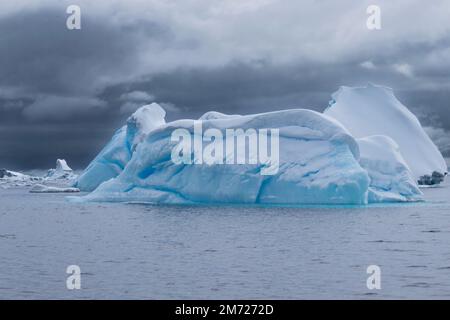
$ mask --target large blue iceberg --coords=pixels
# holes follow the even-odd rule
[[[175,164],[171,156],[178,143],[171,140],[173,131],[180,128],[188,130],[194,140],[195,120],[181,120],[169,123],[151,132],[138,146],[124,169],[117,177],[102,184],[93,192],[84,198],[85,200],[102,201],[131,201],[157,203],[234,203],[257,204],[366,204],[368,200],[368,187],[370,182],[368,174],[358,163],[359,151],[357,143],[344,127],[334,120],[314,111],[298,109],[243,116],[225,116],[203,117],[202,126],[205,132],[212,128],[217,129],[225,135],[228,129],[242,129],[244,135],[247,129],[256,129],[275,128],[279,129],[279,160],[277,173],[270,175],[261,174],[268,163],[246,164],[226,164],[226,154],[220,163],[204,164]]]
[[[352,131],[356,131],[352,121],[345,121],[345,116],[339,111],[352,102],[341,98],[346,89],[341,89],[325,113],[302,109],[295,109],[248,115],[227,115],[213,111],[204,114],[199,120],[186,119],[165,123],[165,111],[155,103],[143,107],[130,117],[126,125],[117,132],[109,143],[80,176],[75,185],[83,191],[93,191],[77,200],[84,201],[139,202],[159,204],[220,204],[329,205],[344,204],[363,205],[371,203],[423,201],[423,195],[418,186],[415,173],[411,168],[414,161],[406,158],[401,145],[386,132],[354,136]],[[386,101],[384,107],[377,109],[382,113],[391,114],[383,109],[398,108],[388,90],[368,87],[367,94],[360,90],[355,100],[359,103],[372,99],[383,105],[383,96]],[[402,120],[412,122],[402,127],[412,129],[411,136],[422,136],[422,129],[415,118],[401,108]],[[256,143],[259,147],[267,142],[266,155],[251,147]],[[242,149],[246,161],[237,160]],[[434,145],[427,145],[428,140],[423,139],[426,147],[434,151]],[[353,128],[350,132],[342,122],[348,123]],[[384,122],[382,114],[375,117],[378,121]],[[435,161],[426,159],[427,164]],[[276,153],[277,157],[268,157]]]

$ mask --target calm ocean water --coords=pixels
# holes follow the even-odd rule
[[[62,194],[31,194],[25,189],[0,190],[0,299],[77,298],[197,299],[280,298],[290,299],[337,298],[349,299],[386,298],[450,298],[450,185],[441,188],[425,189],[427,202],[422,204],[381,206],[361,208],[276,208],[160,206],[113,204],[78,204],[67,202]],[[81,267],[81,290],[66,289],[66,266],[75,264]],[[370,290],[366,288],[367,266],[374,264],[381,268],[381,290]]]

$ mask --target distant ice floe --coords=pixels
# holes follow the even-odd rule
[[[77,188],[69,187],[59,187],[51,186],[40,184],[36,184],[30,189],[30,193],[76,193],[81,191]]]
[[[0,169],[0,187],[3,189],[14,187],[29,186],[33,184],[42,180],[42,178],[32,176],[17,172],[8,170],[6,169]]]
[[[44,176],[38,176],[21,173],[4,169],[0,169],[0,188],[7,189],[17,187],[27,187],[34,186],[37,184],[44,185],[48,185],[49,187],[62,188],[70,187],[77,178],[77,176],[64,159],[58,159],[56,162],[56,167],[53,169],[49,169]]]

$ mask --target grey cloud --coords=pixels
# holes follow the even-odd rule
[[[368,31],[365,26],[366,8],[373,1],[287,1],[265,0],[231,1],[213,0],[209,1],[119,0],[77,1],[82,10],[82,30],[70,31],[65,28],[66,8],[72,1],[43,0],[39,1],[5,0],[0,15],[0,138],[0,166],[44,167],[53,165],[54,157],[66,157],[76,167],[85,165],[129,115],[141,105],[155,101],[166,107],[168,120],[183,117],[194,118],[209,110],[242,114],[297,107],[312,108],[321,112],[326,106],[331,94],[341,85],[360,85],[372,82],[392,87],[401,101],[412,109],[426,126],[434,128],[433,136],[437,141],[450,130],[450,115],[448,111],[450,96],[450,26],[446,0],[437,0],[425,11],[423,1],[379,1],[382,11],[382,31]]]
[[[87,8],[83,12],[83,30],[71,31],[65,27],[66,14],[64,5],[56,3],[52,8],[45,7],[41,10],[25,11],[0,19],[0,27],[2,34],[0,49],[0,86],[17,87],[16,91],[21,90],[29,94],[92,95],[100,93],[106,86],[128,80],[129,76],[134,76],[139,66],[136,62],[139,54],[142,50],[141,46],[142,33],[149,37],[149,41],[158,41],[164,38],[164,31],[149,22],[142,25],[137,25],[130,23],[123,25],[113,23],[108,20],[98,20],[95,13]],[[145,29],[141,33],[140,28]]]
[[[450,132],[442,128],[430,127],[424,127],[425,130],[430,137],[435,143],[440,150],[446,157],[450,157]]]
[[[123,94],[119,97],[119,100],[124,101],[126,102],[120,106],[120,113],[123,114],[130,114],[137,110],[140,107],[152,101],[154,101],[155,97],[146,92],[142,91],[135,90],[135,91],[128,92]]]
[[[98,122],[95,126],[78,124],[76,125],[69,125],[47,124],[43,125],[35,124],[14,125],[0,126],[0,167],[5,167],[13,170],[36,169],[46,169],[54,167],[54,163],[57,158],[65,158],[74,169],[80,169],[85,167],[95,156],[101,149],[105,142],[110,138],[114,130]]]
[[[139,102],[133,102],[129,101],[125,103],[120,107],[120,113],[123,114],[131,114],[134,112],[144,104]]]
[[[125,93],[120,96],[120,100],[127,101],[151,101],[155,99],[155,97],[151,95],[146,92],[142,91],[133,91],[131,92]]]
[[[69,119],[76,115],[77,116],[84,115],[88,117],[96,114],[100,111],[104,110],[106,106],[106,102],[96,98],[86,97],[70,97],[46,95],[46,96],[39,97],[31,104],[23,109],[23,114],[27,119],[34,120],[64,120]]]

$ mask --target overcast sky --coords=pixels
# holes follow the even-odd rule
[[[295,107],[310,108],[321,111],[327,106],[331,94],[342,85],[364,85],[369,82],[392,87],[398,98],[416,114],[446,156],[450,155],[450,1],[438,0],[426,3],[422,0],[371,1],[287,0],[98,0],[94,1],[28,0],[1,0],[0,9],[0,168],[24,169],[53,167],[56,157],[67,159],[74,168],[84,168],[110,138],[112,134],[138,106],[151,102],[159,102],[167,111],[169,120],[180,118],[195,118],[209,110],[243,114]],[[81,30],[67,30],[67,5],[76,4],[81,7]],[[366,9],[371,3],[381,7],[381,30],[368,30]]]

